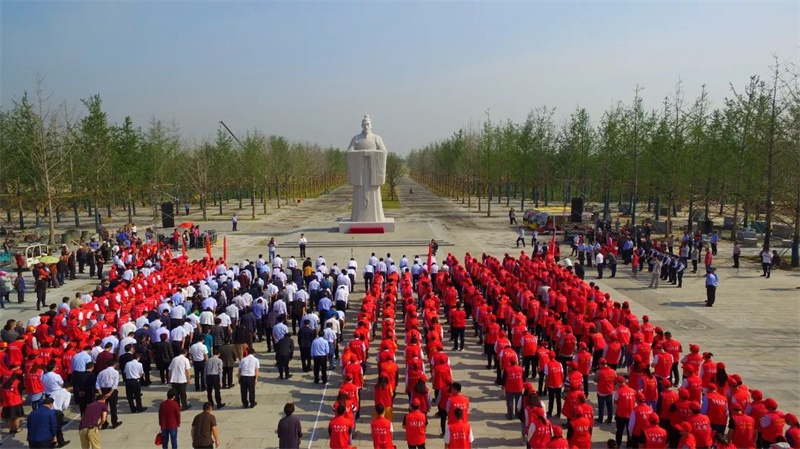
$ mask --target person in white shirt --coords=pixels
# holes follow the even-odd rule
[[[195,340],[194,344],[190,346],[189,352],[192,360],[195,373],[195,391],[205,391],[206,387],[205,377],[204,375],[206,362],[208,359],[208,350],[203,341],[203,337],[199,336]]]
[[[301,233],[300,240],[299,238],[298,242],[300,253],[300,257],[305,259],[306,255],[306,247],[308,242],[307,239],[304,234]]]
[[[374,277],[374,266],[370,264],[366,264],[364,268],[363,276],[364,276],[365,291],[368,291]]]
[[[296,259],[295,260],[294,256],[291,256],[289,260],[287,262],[287,268],[293,269],[297,268],[298,265]]]
[[[603,254],[600,252],[598,252],[595,258],[596,266],[598,272],[598,276],[597,279],[601,279],[603,278],[604,258]]]
[[[116,428],[121,424],[117,416],[118,392],[118,388],[120,377],[117,367],[117,359],[112,359],[109,363],[108,367],[98,373],[95,386],[106,398],[109,410],[109,414],[111,417],[112,427]]]
[[[55,364],[54,362],[49,362],[46,368],[47,372],[42,375],[40,380],[44,387],[44,391],[45,395],[49,395],[55,390],[63,388],[63,380],[60,375],[54,372]]]
[[[279,317],[282,316],[286,316],[287,314],[287,307],[285,302],[280,298],[278,298],[273,304],[273,308],[272,310],[277,313]]]
[[[295,294],[297,291],[297,285],[295,284],[293,280],[289,281],[285,288],[285,297],[286,303],[290,303],[295,300],[294,299]]]
[[[134,337],[134,332],[131,332],[119,342],[117,357],[122,356],[125,352],[124,348],[128,345],[136,345],[136,340]]]
[[[112,343],[112,352],[116,352],[118,350],[119,344],[119,340],[116,335],[117,334],[112,334],[102,340],[101,344],[104,348],[108,342]]]
[[[124,335],[126,336],[133,332],[134,332],[139,328],[141,327],[129,319],[129,320],[120,326],[120,335]],[[142,325],[147,322],[146,319],[146,315],[142,315],[145,316],[145,320],[143,324]]]
[[[237,322],[239,318],[239,311],[240,313],[239,307],[235,304],[230,304],[230,305],[226,307],[225,311],[227,314],[231,319],[232,326],[235,327]],[[235,300],[237,298],[234,298],[234,302]]]
[[[180,410],[184,411],[189,408],[186,392],[188,380],[191,376],[190,371],[192,366],[186,356],[187,352],[185,349],[180,351],[177,356],[173,358],[168,368],[169,381],[173,389],[175,389],[177,396],[182,406]]]
[[[323,256],[319,256],[316,261],[315,269],[319,269],[321,266],[326,265],[326,261],[324,257]]]
[[[257,358],[251,353],[240,360],[238,377],[240,386],[242,404],[244,408],[254,408],[257,404],[255,400],[255,388],[257,384],[260,364]]]
[[[56,413],[56,425],[57,431],[56,435],[57,447],[61,447],[65,446],[70,442],[64,440],[62,428],[64,425],[64,412],[69,410],[72,394],[67,390],[62,388],[53,392],[50,397],[53,401],[53,409]]]
[[[272,261],[273,270],[275,268],[282,268],[283,266],[283,261],[280,255],[276,255],[276,256]]]
[[[337,288],[339,286],[346,286],[348,290],[348,292],[352,291],[352,285],[349,276],[348,277],[346,273],[341,273],[337,276],[336,281]]]
[[[212,308],[208,307],[200,314],[200,325],[203,326],[203,330],[205,331],[207,327],[213,326],[215,316]]]
[[[343,308],[339,304],[340,300],[342,302],[345,309],[348,303],[349,291],[346,285],[340,285],[337,289],[335,295],[335,301],[337,305],[337,309],[341,310]]]
[[[130,361],[125,364],[124,373],[124,381],[126,389],[126,396],[132,413],[140,413],[146,411],[147,407],[142,407],[141,379],[144,374],[143,366],[140,362],[141,355],[136,353]]]
[[[185,318],[186,314],[186,309],[182,306],[174,306],[170,311],[170,318],[173,319],[181,319]]]

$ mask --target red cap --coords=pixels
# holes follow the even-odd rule
[[[689,346],[690,352],[694,353],[698,353],[699,351],[699,346],[695,344],[690,344]]]
[[[733,378],[737,383],[742,383],[742,377],[738,374],[734,374],[729,377]]]
[[[417,407],[421,406],[421,403],[419,399],[413,399],[411,404],[413,405],[411,406],[417,406]]]
[[[687,389],[683,388],[679,388],[678,391],[679,398],[684,399],[688,399],[690,396],[689,392]]]
[[[761,391],[757,390],[750,389],[749,391],[753,400],[758,401],[762,400],[763,398],[763,394]]]
[[[644,402],[646,399],[643,392],[642,393],[641,391],[636,393],[636,397],[635,398],[637,402]]]
[[[742,407],[740,404],[736,403],[731,405],[731,410],[736,411],[742,411]]]
[[[607,360],[605,358],[601,358],[598,360],[598,364],[603,365],[607,365]]]
[[[696,413],[700,412],[701,410],[701,404],[697,401],[692,401],[690,405],[691,410]]]
[[[561,427],[557,425],[553,425],[552,427],[553,435],[556,437],[562,437],[563,433],[562,429]]]
[[[686,364],[682,366],[683,371],[693,373],[695,372],[695,370],[694,366],[687,364]]]
[[[724,362],[718,362],[716,366],[718,370],[719,369],[724,370],[726,369],[726,366]]]
[[[787,413],[784,418],[786,422],[790,425],[793,425],[798,424],[798,418],[795,414],[791,413]]]
[[[663,332],[663,331],[662,327],[658,326],[656,328],[655,326],[655,330],[654,328],[655,333],[659,333]]]
[[[675,425],[674,428],[679,431],[684,431],[691,432],[692,428],[692,426],[689,422],[685,421],[683,422]]]
[[[660,418],[657,413],[653,413],[649,415],[648,419],[651,424],[655,425],[659,424],[660,420]]]
[[[581,342],[579,345],[579,349],[587,349],[587,344],[585,342]]]
[[[615,380],[616,383],[625,383],[625,378],[621,376],[617,376]]]
[[[777,409],[778,405],[776,401],[772,398],[769,398],[764,401],[764,404],[768,409],[773,410]]]
[[[707,386],[707,390],[710,391],[717,391],[717,387],[716,385],[712,383]]]
[[[661,384],[662,388],[670,388],[672,384],[671,385],[671,381],[668,379],[662,379]]]
[[[643,321],[645,322],[649,322],[649,316],[647,315],[643,315],[642,318]]]

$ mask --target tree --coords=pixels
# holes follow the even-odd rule
[[[38,78],[36,83],[35,104],[30,103],[26,92],[19,102],[15,101],[11,119],[14,130],[14,143],[17,147],[18,155],[26,164],[20,167],[27,177],[33,192],[43,199],[50,216],[48,220],[48,242],[52,245],[55,241],[55,224],[52,213],[58,188],[61,186],[65,174],[64,153],[62,146],[65,124],[60,114],[66,109],[63,105],[53,108],[43,89],[43,78]]]
[[[391,199],[394,200],[396,193],[396,187],[399,180],[403,175],[404,169],[404,162],[402,158],[396,154],[391,152],[387,154],[386,169],[386,182],[389,186]]]

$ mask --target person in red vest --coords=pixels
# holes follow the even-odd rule
[[[680,449],[697,449],[697,443],[695,438],[691,431],[692,431],[692,425],[688,422],[682,422],[675,427],[680,436],[680,439],[677,445],[674,446],[670,445],[670,447],[676,447]]]
[[[357,420],[360,416],[360,392],[358,387],[353,383],[353,379],[348,374],[344,378],[344,382],[339,389],[339,393],[345,393],[355,408],[355,417]]]
[[[393,425],[385,416],[385,407],[379,404],[375,406],[375,410],[377,417],[372,420],[370,426],[374,449],[394,449],[393,438]]]
[[[586,343],[582,342],[579,344],[578,351],[574,357],[577,364],[577,370],[582,375],[583,381],[583,390],[585,395],[588,396],[589,392],[588,383],[590,374],[592,370],[592,363],[593,355],[588,350]]]
[[[467,422],[462,419],[464,414],[462,409],[458,408],[454,412],[453,418],[450,422],[444,436],[445,449],[470,449],[474,440],[474,436],[470,426]]]
[[[695,437],[697,448],[711,448],[713,436],[709,418],[705,415],[701,413],[701,404],[695,401],[691,401],[691,410],[694,414],[685,421],[692,426],[691,434]]]
[[[651,413],[648,418],[648,426],[643,432],[641,441],[644,449],[665,449],[668,443],[667,432],[664,428],[659,425],[660,419],[656,413]]]
[[[704,398],[701,408],[701,412],[709,417],[711,427],[715,433],[725,435],[726,425],[728,421],[728,399],[717,391],[716,385],[712,383],[708,385],[707,389],[708,393]]]
[[[464,351],[464,344],[466,324],[466,313],[463,309],[462,303],[458,302],[455,309],[450,314],[451,329],[454,345],[452,350]]]
[[[671,382],[667,379],[663,379],[660,384],[661,388],[659,395],[658,409],[656,411],[660,419],[659,425],[666,430],[668,434],[671,432],[671,407],[678,399],[678,393],[671,389]]]
[[[568,436],[569,443],[571,448],[586,449],[591,448],[591,440],[593,427],[591,419],[584,416],[583,415],[581,410],[575,410],[573,416],[569,423]]]
[[[614,392],[614,385],[616,378],[616,374],[615,370],[609,367],[605,358],[601,358],[598,362],[599,370],[594,374],[594,379],[597,385],[598,407],[598,423],[602,423],[604,408],[608,411],[606,423],[611,423],[613,415],[612,407],[612,403]]]
[[[546,447],[548,449],[569,449],[569,441],[563,438],[563,431],[560,426],[554,425],[552,428],[553,435]]]
[[[529,421],[526,434],[527,438],[527,448],[530,449],[543,448],[548,447],[552,434],[552,424],[545,418],[543,409],[539,407],[533,407],[528,418]]]
[[[739,449],[723,434],[715,434],[713,439],[714,449]]]
[[[426,439],[426,432],[428,421],[426,416],[420,412],[420,401],[415,399],[411,404],[411,410],[403,419],[402,427],[406,432],[406,441],[409,449],[425,449]]]
[[[464,422],[468,422],[469,412],[469,399],[461,393],[462,385],[458,382],[454,382],[450,388],[450,396],[448,400],[446,409],[448,414],[448,422],[452,422],[455,418],[455,414],[456,410],[461,410],[461,415]]]
[[[628,427],[632,411],[635,406],[636,392],[628,386],[624,377],[618,376],[616,380],[618,388],[614,395],[614,399],[616,406],[616,413],[615,417],[616,423],[616,431],[615,440],[618,447],[621,445],[623,433],[627,433],[628,446],[632,445],[632,441]]]
[[[330,449],[350,449],[350,437],[353,430],[350,420],[344,416],[346,410],[344,404],[339,404],[336,410],[336,415],[330,422],[328,427],[329,441],[329,445]]]
[[[769,398],[764,401],[764,404],[767,410],[767,414],[761,419],[760,424],[762,431],[761,435],[763,440],[762,447],[768,447],[777,442],[778,437],[783,436],[785,423],[785,414],[782,412],[777,410],[778,404],[774,399]]]
[[[750,416],[744,414],[741,405],[732,403],[730,420],[728,424],[728,437],[733,444],[738,448],[743,449],[755,449],[756,445],[756,437],[755,420]]]
[[[641,392],[637,392],[635,397],[636,399],[636,405],[632,410],[628,426],[628,429],[632,443],[631,447],[635,449],[644,444],[644,430],[650,426],[649,417],[654,414],[654,412],[651,406],[647,404],[645,395]]]
[[[522,338],[522,365],[524,368],[524,377],[526,381],[531,373],[531,367],[533,367],[532,372],[534,379],[536,376],[536,361],[537,349],[538,349],[536,336],[527,331]]]
[[[798,418],[795,414],[789,413],[784,418],[786,423],[790,426],[787,430],[785,434],[786,441],[792,449],[800,449],[800,423],[798,422]]]
[[[505,392],[507,411],[506,418],[510,420],[514,417],[516,411],[524,388],[524,371],[522,367],[518,365],[516,359],[511,359],[509,367],[503,372],[503,388]]]
[[[553,351],[550,351],[551,360],[547,364],[545,367],[544,373],[548,390],[548,409],[547,411],[548,417],[553,417],[552,413],[554,400],[556,400],[557,407],[555,415],[557,419],[561,414],[562,402],[561,395],[564,382],[564,373],[562,364],[554,358],[555,355]]]
[[[696,375],[696,370],[693,365],[686,364],[683,366],[684,378],[681,386],[689,392],[691,401],[695,401],[699,403],[702,401],[702,381],[699,376]]]

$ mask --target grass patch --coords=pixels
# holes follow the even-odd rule
[[[395,198],[396,199],[392,200],[389,192],[390,190],[388,184],[383,184],[381,187],[381,192],[383,207],[385,210],[394,209],[401,209],[401,204],[396,190],[395,192]]]

